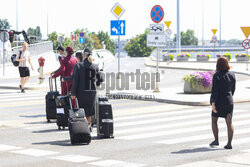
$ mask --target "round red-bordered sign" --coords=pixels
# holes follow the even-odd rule
[[[245,49],[250,49],[250,39],[244,39],[246,40],[242,41],[242,47]]]
[[[151,10],[151,11],[150,15],[153,22],[158,23],[162,21],[164,17],[164,12],[163,8],[159,5],[155,5]]]

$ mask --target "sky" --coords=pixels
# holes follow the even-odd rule
[[[165,14],[163,21],[172,21],[170,28],[175,35],[176,31],[176,12],[177,0],[0,0],[0,17],[1,19],[5,18],[9,20],[12,29],[16,29],[16,1],[18,1],[18,30],[26,30],[30,27],[35,28],[37,25],[41,27],[43,38],[47,38],[47,13],[48,15],[48,32],[50,33],[54,31],[65,34],[69,36],[72,31],[78,28],[87,28],[91,32],[97,32],[101,30],[110,32],[110,20],[115,20],[115,18],[110,11],[116,2],[118,2],[125,8],[125,12],[121,18],[121,20],[126,20],[126,36],[122,37],[122,39],[128,39],[140,34],[153,23],[150,16],[150,11],[154,5],[160,5],[163,7]],[[244,39],[245,37],[240,28],[242,26],[250,26],[249,12],[250,0],[222,0],[222,39]],[[195,31],[195,35],[200,39],[202,38],[202,0],[180,0],[180,21],[181,31],[185,31],[188,29],[192,29]],[[206,40],[210,40],[213,34],[211,29],[219,29],[219,0],[204,0],[204,35]],[[220,36],[217,31],[217,36]]]

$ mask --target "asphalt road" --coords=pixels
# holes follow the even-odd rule
[[[53,167],[57,166],[64,167],[72,166],[101,167],[136,167],[143,166],[150,167],[165,166],[167,167],[220,157],[237,154],[245,150],[250,149],[250,122],[249,103],[236,104],[233,117],[233,122],[235,126],[235,134],[233,144],[233,150],[224,150],[223,147],[226,143],[227,138],[226,133],[226,126],[224,120],[220,119],[219,123],[220,131],[220,146],[217,148],[209,148],[208,145],[213,139],[210,123],[211,107],[193,107],[181,105],[176,105],[153,102],[125,100],[110,100],[113,107],[115,134],[114,132],[115,139],[105,139],[101,140],[96,137],[96,128],[92,133],[92,142],[88,145],[83,145],[71,146],[69,139],[69,134],[68,130],[58,130],[55,123],[47,123],[45,117],[45,98],[46,90],[27,90],[26,94],[22,94],[17,90],[8,90],[0,89],[0,167],[25,167],[29,166],[34,167]],[[145,71],[153,70],[144,66],[144,58],[133,59],[127,58],[122,60],[122,70],[129,72],[134,71],[139,68]],[[180,79],[189,72],[183,71],[179,74],[177,70],[168,70],[172,72],[167,73],[168,80],[161,81],[168,86],[173,86],[180,85],[178,78]],[[109,66],[105,65],[107,72],[117,71],[116,62],[111,62]],[[246,79],[243,75],[237,78]]]

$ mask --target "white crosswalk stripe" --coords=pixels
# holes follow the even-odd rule
[[[144,164],[140,164],[127,162],[115,160],[105,160],[103,161],[99,161],[91,163],[88,163],[88,164],[96,166],[105,167],[140,167],[145,166]]]

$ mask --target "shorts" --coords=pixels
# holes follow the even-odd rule
[[[19,67],[20,78],[21,77],[22,78],[30,76],[30,71],[28,67]]]

